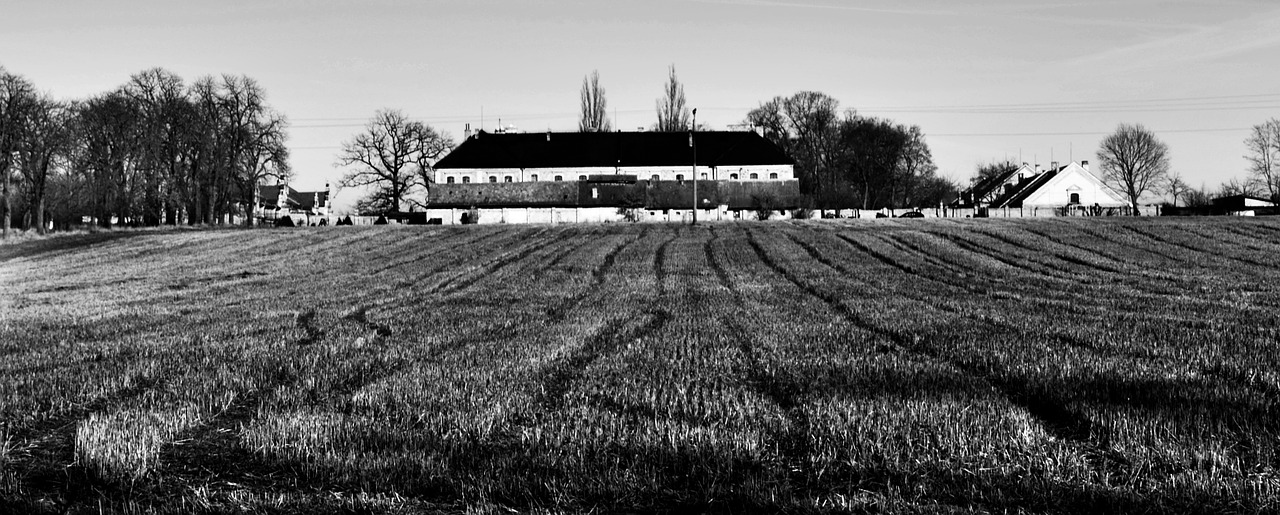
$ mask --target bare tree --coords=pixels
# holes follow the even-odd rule
[[[1114,133],[1104,138],[1097,153],[1104,181],[1128,196],[1134,215],[1138,214],[1138,199],[1144,193],[1162,183],[1168,173],[1168,147],[1151,132],[1139,124],[1121,124]]]
[[[28,207],[31,218],[40,234],[45,234],[46,193],[50,171],[56,159],[66,156],[70,141],[68,126],[69,115],[65,105],[46,97],[41,97],[36,102],[28,117],[24,133],[20,139],[19,152],[20,169],[26,186],[29,200]]]
[[[657,119],[655,130],[662,132],[678,132],[690,130],[690,112],[687,106],[683,85],[678,82],[673,64],[669,69],[669,79],[664,89],[664,96],[656,101]]]
[[[1251,175],[1262,187],[1271,200],[1280,200],[1280,119],[1273,118],[1262,124],[1255,125],[1250,136],[1245,142],[1249,152],[1245,157],[1249,162]]]
[[[1193,188],[1182,179],[1181,175],[1175,172],[1169,174],[1163,185],[1164,192],[1172,197],[1173,206],[1177,208],[1179,199],[1185,197]]]
[[[579,124],[579,132],[609,132],[613,129],[607,116],[605,90],[600,86],[598,71],[594,71],[588,76],[584,77],[581,92],[581,110]]]
[[[1218,196],[1222,197],[1240,195],[1255,197],[1259,195],[1260,191],[1260,185],[1255,181],[1249,179],[1243,180],[1236,178],[1232,178],[1221,184],[1218,192]]]
[[[35,105],[37,97],[33,86],[23,77],[9,73],[0,66],[0,175],[2,179],[0,206],[2,220],[0,220],[0,237],[7,238],[12,218],[12,197],[11,170],[14,155],[19,149],[24,136],[29,115]]]
[[[409,120],[400,110],[380,110],[367,124],[365,131],[344,143],[335,166],[354,167],[339,182],[344,187],[371,188],[367,204],[383,211],[398,211],[406,201],[418,203],[408,197],[421,185],[424,187],[429,168],[452,147],[452,139],[417,121]]]
[[[823,192],[832,190],[840,170],[837,161],[841,158],[836,150],[840,144],[838,102],[825,94],[813,91],[803,91],[788,97],[776,97],[748,113],[746,122],[761,129],[765,138],[796,159],[796,174],[802,190],[806,193],[822,196]]]

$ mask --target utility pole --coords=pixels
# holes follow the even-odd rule
[[[694,134],[696,131],[696,114],[697,110],[695,107],[692,111],[692,124],[690,130],[690,145],[692,149],[693,162],[692,167],[693,193],[693,202],[692,221],[691,225],[696,225],[697,221],[698,198],[697,187],[698,178],[697,176],[696,153],[696,144],[694,138]]]

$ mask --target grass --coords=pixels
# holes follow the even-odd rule
[[[830,512],[1180,512],[1265,513],[1280,509],[1280,371],[1275,343],[1280,332],[1280,223],[1264,219],[895,220],[657,225],[378,227],[98,232],[10,241],[0,251],[0,511],[71,512],[555,512],[741,511]]]

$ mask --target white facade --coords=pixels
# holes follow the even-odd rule
[[[680,181],[693,179],[694,166],[683,167],[597,167],[508,169],[502,168],[435,169],[435,180],[437,184],[462,184],[567,181],[586,180],[589,175],[635,175],[638,180]],[[794,179],[794,165],[782,165],[722,166],[697,166],[696,173],[700,180],[756,181],[782,181]]]
[[[1129,204],[1124,196],[1105,184],[1084,165],[1077,163],[1071,163],[1060,170],[1044,184],[1040,185],[1022,201],[1022,208],[1049,207],[1058,207],[1072,205],[1110,207],[1121,207]]]

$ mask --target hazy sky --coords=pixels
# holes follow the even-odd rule
[[[58,98],[81,98],[113,89],[144,68],[164,67],[190,81],[208,74],[245,74],[261,82],[273,107],[289,116],[295,187],[316,188],[342,174],[333,164],[336,151],[378,108],[396,108],[462,140],[464,124],[492,129],[500,122],[530,131],[575,131],[583,75],[598,69],[615,126],[627,130],[652,125],[668,66],[673,64],[700,121],[718,130],[743,120],[748,111],[772,97],[809,89],[824,92],[849,109],[922,127],[942,174],[965,184],[979,162],[1008,159],[1048,165],[1052,161],[1093,160],[1098,141],[1122,122],[1144,124],[1170,145],[1173,168],[1195,186],[1245,177],[1244,141],[1250,127],[1280,114],[1280,3],[1273,0],[1156,1],[896,0],[784,0],[516,1],[304,0],[191,2],[148,0],[8,0],[0,18],[0,64]]]

